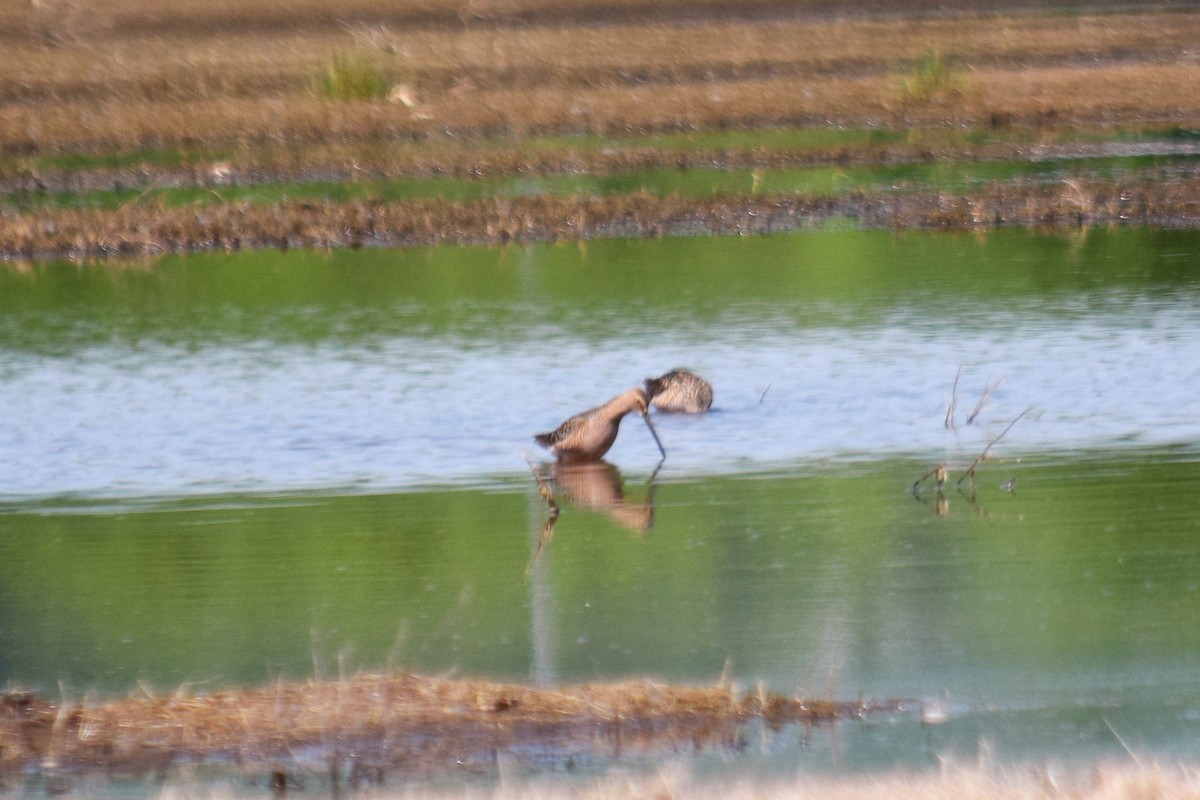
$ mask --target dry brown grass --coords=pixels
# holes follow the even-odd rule
[[[607,24],[634,19],[645,22],[696,20],[734,16],[756,19],[857,18],[877,16],[941,16],[951,13],[978,13],[980,4],[971,0],[859,0],[851,6],[837,0],[742,0],[735,9],[720,0],[403,0],[391,4],[374,0],[343,0],[333,7],[325,0],[293,0],[284,6],[260,0],[241,2],[237,0],[181,0],[168,4],[149,4],[144,0],[31,0],[27,3],[0,5],[0,31],[6,38],[23,39],[42,28],[59,26],[88,12],[92,31],[124,36],[147,29],[211,27],[242,30],[279,27],[320,28],[336,22],[391,22],[409,27],[451,26],[455,27],[586,24]],[[1049,11],[1087,9],[1161,7],[1157,0],[1095,0],[1087,4],[1067,0],[1049,0],[1040,6]],[[1020,0],[996,0],[988,5],[988,11],[1025,10],[1031,6]]]
[[[745,724],[757,719],[772,727],[789,724],[815,724],[905,710],[904,701],[844,702],[801,700],[755,690],[741,694],[730,686],[686,687],[643,681],[539,689],[513,684],[404,675],[361,675],[334,682],[281,682],[266,687],[198,694],[186,689],[164,695],[142,690],[122,700],[54,702],[19,690],[0,693],[0,783],[38,774],[52,791],[68,790],[74,781],[148,772],[163,778],[179,765],[212,761],[236,765],[243,778],[281,789],[311,781],[361,789],[378,800],[439,797],[538,798],[813,798],[847,800],[878,797],[971,800],[1177,800],[1200,797],[1200,770],[1192,763],[1145,762],[1134,753],[1120,762],[1008,765],[941,761],[936,769],[863,775],[820,775],[696,778],[684,769],[668,767],[590,779],[542,779],[437,789],[422,781],[397,790],[408,779],[451,773],[503,774],[501,763],[531,745],[540,753],[617,758],[662,755],[699,748],[740,748]],[[162,797],[222,797],[221,790],[184,785],[163,792]]]
[[[542,689],[477,680],[454,680],[408,675],[364,675],[331,683],[279,683],[268,687],[194,695],[184,691],[171,695],[140,694],[126,699],[100,703],[56,703],[22,692],[0,693],[0,778],[31,768],[130,772],[181,760],[234,759],[242,765],[270,765],[318,748],[317,760],[335,760],[350,752],[381,769],[402,765],[409,774],[452,767],[456,759],[490,757],[498,749],[535,745],[553,752],[575,747],[611,750],[615,739],[625,752],[644,749],[653,753],[683,741],[695,746],[729,746],[735,742],[740,726],[755,718],[773,725],[826,722],[900,707],[899,701],[883,703],[801,700],[757,691],[741,695],[728,686],[684,687],[642,681]]]
[[[682,770],[667,769],[648,776],[613,776],[591,782],[528,783],[494,789],[457,789],[453,791],[429,789],[379,790],[367,795],[378,800],[433,800],[446,797],[501,800],[589,799],[624,800],[674,799],[685,800],[890,800],[1189,800],[1200,797],[1200,772],[1194,764],[1141,764],[1107,762],[1070,767],[1031,765],[1002,768],[944,765],[941,769],[918,772],[893,771],[874,775],[817,776],[698,779]],[[181,796],[174,791],[163,794],[163,800]]]
[[[412,246],[454,243],[499,244],[598,238],[772,233],[817,224],[831,218],[852,218],[864,227],[974,229],[1019,225],[1041,227],[1104,224],[1192,225],[1200,216],[1200,185],[1170,183],[1129,186],[1072,182],[1050,187],[999,186],[973,193],[851,194],[836,197],[756,196],[721,196],[708,198],[660,197],[644,194],[591,197],[530,197],[453,202],[443,200],[383,201],[301,201],[262,205],[243,203],[193,207],[129,205],[115,211],[65,209],[0,216],[0,253],[14,259],[89,258],[251,248],[335,248],[367,246]]]
[[[1200,64],[1102,67],[1091,69],[977,70],[962,78],[963,92],[953,103],[908,102],[897,90],[899,82],[892,74],[827,79],[816,83],[802,78],[744,81],[726,85],[680,84],[575,90],[550,87],[453,92],[427,97],[417,111],[383,100],[341,105],[303,94],[292,97],[227,97],[179,103],[130,97],[98,103],[90,99],[10,106],[0,120],[0,146],[14,154],[71,151],[94,152],[146,149],[237,147],[241,145],[293,145],[435,137],[451,133],[459,136],[516,137],[573,132],[625,136],[668,131],[777,126],[877,126],[902,128],[941,125],[984,127],[999,119],[1007,126],[1090,125],[1127,121],[1187,124],[1200,118]]]
[[[189,4],[135,18],[146,4],[125,0],[89,16],[116,21],[54,47],[39,38],[18,38],[0,51],[0,154],[176,147],[234,147],[250,142],[372,141],[446,135],[507,136],[562,132],[616,133],[786,125],[985,126],[1000,118],[1010,125],[1108,123],[1150,119],[1186,122],[1200,119],[1199,61],[1191,44],[1200,37],[1200,13],[1086,14],[1071,18],[1031,16],[875,20],[713,19],[685,24],[525,25],[508,27],[430,24],[402,27],[388,24],[389,8],[363,2],[337,13],[313,0],[282,16],[260,0],[232,6]],[[416,104],[381,101],[330,103],[312,93],[312,78],[338,54],[368,53],[378,57],[385,78],[412,88]],[[962,89],[953,102],[913,103],[899,88],[915,60],[937,50],[958,73]],[[214,24],[222,13],[256,19],[260,24],[241,28]],[[30,4],[18,28],[48,10]],[[352,21],[373,12],[382,22]],[[582,0],[567,9],[590,7]]]

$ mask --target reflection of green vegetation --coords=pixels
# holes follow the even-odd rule
[[[511,537],[462,535],[500,529],[518,535],[525,503],[518,496],[453,493],[330,499],[213,507],[111,514],[7,517],[0,543],[6,562],[0,569],[0,643],[0,674],[28,675],[14,663],[20,657],[41,661],[40,677],[50,682],[60,677],[119,686],[143,675],[169,684],[189,679],[258,680],[277,674],[300,676],[335,667],[342,652],[373,664],[426,662],[430,667],[486,661],[503,673],[519,672],[524,662],[521,573],[526,555]]]
[[[607,337],[616,328],[641,329],[650,321],[691,325],[716,321],[734,305],[753,306],[782,325],[849,327],[870,324],[913,304],[939,325],[970,324],[962,315],[1034,304],[1048,313],[1068,314],[1070,304],[1054,303],[1056,294],[1100,303],[1113,290],[1144,293],[1196,291],[1195,276],[1181,273],[1186,264],[1172,254],[1195,250],[1196,232],[1117,228],[1068,237],[1013,230],[976,237],[878,231],[805,232],[766,237],[597,242],[501,249],[463,248],[278,253],[262,252],[163,258],[153,269],[83,269],[71,264],[42,264],[23,272],[0,269],[0,347],[56,354],[97,343],[98,330],[120,342],[150,338],[181,343],[253,338],[284,342],[451,335],[460,340],[537,337],[539,324],[564,326],[583,337]]]
[[[139,676],[167,686],[189,679],[258,683],[275,674],[299,675],[332,670],[344,647],[350,667],[398,666],[525,678],[537,636],[563,679],[647,673],[688,680],[712,680],[730,657],[739,675],[764,677],[786,690],[796,678],[824,682],[834,661],[845,691],[905,692],[978,689],[1019,691],[1030,674],[1052,683],[1076,680],[1082,664],[1093,674],[1193,662],[1200,656],[1200,555],[1192,545],[1198,463],[1133,452],[1121,458],[1038,464],[984,465],[977,504],[951,492],[949,515],[941,519],[903,491],[926,466],[895,461],[797,477],[712,478],[658,486],[655,527],[640,537],[601,515],[566,507],[538,568],[528,580],[524,571],[545,511],[534,494],[461,491],[252,501],[230,498],[139,512],[98,509],[93,513],[6,513],[0,535],[0,673],[23,682],[52,684],[57,678],[114,689],[125,689]],[[544,603],[548,629],[531,630],[533,602]],[[1021,480],[1015,496],[997,488],[1014,470]],[[630,495],[645,493],[631,477]]]

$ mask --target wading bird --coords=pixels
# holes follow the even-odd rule
[[[710,383],[698,375],[687,370],[675,369],[657,378],[647,378],[644,383],[647,397],[652,405],[662,411],[686,413],[701,413],[709,410],[713,400],[713,391]]]
[[[535,441],[555,454],[562,462],[597,461],[611,448],[616,439],[622,417],[631,412],[636,412],[642,416],[664,458],[666,454],[648,416],[648,402],[646,393],[641,388],[633,388],[598,407],[585,411],[570,418],[552,432],[539,434],[534,437]]]

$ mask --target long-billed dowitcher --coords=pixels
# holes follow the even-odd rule
[[[538,444],[549,449],[562,461],[592,461],[600,459],[612,446],[616,439],[621,421],[626,414],[636,411],[644,419],[660,451],[665,459],[665,452],[648,416],[648,402],[646,394],[641,388],[633,388],[601,405],[571,417],[552,432],[539,434],[533,437]]]
[[[662,411],[688,413],[701,413],[709,410],[713,400],[713,391],[710,383],[695,373],[681,369],[675,369],[657,378],[647,378],[644,383],[647,396],[652,405]]]

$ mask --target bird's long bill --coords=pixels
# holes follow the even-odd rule
[[[642,417],[653,437],[655,442],[664,460],[666,457],[666,453],[664,448],[650,419],[649,413],[644,413]]]

